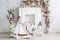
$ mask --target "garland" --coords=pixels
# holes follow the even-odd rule
[[[22,1],[23,4],[20,5],[23,7],[40,7],[40,0],[25,0],[27,1]]]
[[[48,31],[49,25],[50,22],[49,17],[49,11],[50,13],[49,8],[49,0],[40,0],[40,1],[42,8],[42,12],[45,14],[43,16],[45,20],[45,26],[46,24],[45,33],[49,32]]]

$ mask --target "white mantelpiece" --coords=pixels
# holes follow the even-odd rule
[[[31,19],[31,21],[35,22],[35,27],[34,27],[35,30],[34,33],[36,33],[34,35],[36,34],[36,35],[42,35],[43,36],[44,33],[44,24],[42,19],[42,15],[41,14],[43,14],[41,13],[41,8],[19,8],[19,16],[20,16],[24,19],[28,18],[28,19]],[[42,26],[38,26],[39,22],[42,22]],[[28,15],[27,17],[25,15]],[[34,16],[34,15],[36,15]],[[30,15],[31,15],[31,16]],[[33,15],[33,16],[32,15]],[[29,17],[30,16],[30,17]]]

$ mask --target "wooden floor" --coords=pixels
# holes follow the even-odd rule
[[[49,33],[51,34],[46,34],[43,36],[33,36],[28,39],[23,39],[25,38],[18,39],[21,40],[60,40],[60,33]],[[16,39],[12,37],[8,34],[0,34],[0,40],[14,40]]]

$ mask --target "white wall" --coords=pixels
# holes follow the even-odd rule
[[[49,32],[60,32],[60,18],[59,20],[60,14],[60,0],[50,0],[50,12],[51,10],[50,15],[51,17],[50,18],[51,20]],[[15,9],[17,6],[19,6],[20,1],[22,0],[0,0],[0,32],[8,32],[9,30],[8,24],[9,26],[8,21],[8,20],[6,16],[7,14],[7,6],[8,4],[7,5],[8,1],[10,1],[9,4],[12,5],[14,4]],[[13,8],[13,7],[12,6],[12,8]],[[18,5],[17,5],[17,4],[18,4]]]
[[[8,21],[8,20],[6,16],[7,14],[7,9],[6,4],[7,4],[6,0],[0,0],[0,32],[5,32],[9,31],[8,28],[9,30],[8,24],[9,26]]]
[[[50,21],[51,19],[50,27],[49,31],[52,32],[60,32],[60,0],[50,0],[50,12],[51,10],[50,15]]]

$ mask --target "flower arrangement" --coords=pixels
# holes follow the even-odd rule
[[[14,13],[13,15],[14,10],[10,10],[12,9],[8,10],[7,9],[8,13],[7,17],[9,21],[9,26],[10,24],[9,28],[10,26],[10,34],[12,37],[12,30],[14,26]]]
[[[9,14],[8,15],[7,17],[9,21],[11,27],[14,23],[14,16],[13,11],[15,10],[7,10]]]

